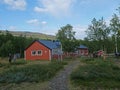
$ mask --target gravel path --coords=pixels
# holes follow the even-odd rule
[[[79,61],[77,60],[74,61],[66,66],[63,71],[62,71],[55,77],[49,82],[49,89],[47,90],[69,90],[68,86],[68,82],[69,76],[74,68],[79,65]]]

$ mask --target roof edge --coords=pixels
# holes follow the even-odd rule
[[[34,42],[38,41],[37,42],[43,45],[47,48],[51,50],[52,50],[52,49],[48,47],[44,44],[41,42],[39,41],[41,40],[35,40],[25,48],[25,52]]]

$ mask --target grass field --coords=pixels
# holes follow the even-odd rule
[[[0,59],[0,89],[3,89],[8,88],[12,90],[14,88],[19,88],[16,90],[20,90],[22,87],[22,90],[27,90],[25,89],[33,90],[28,88],[30,87],[26,87],[30,85],[31,88],[35,88],[36,85],[36,88],[41,88],[39,87],[43,88],[47,87],[48,81],[49,80],[54,77],[59,70],[63,69],[64,65],[68,64],[66,63],[68,62],[52,61],[38,61],[40,60],[34,61],[26,61],[22,59],[20,59],[15,62],[13,62],[10,64],[7,59]]]
[[[120,68],[118,64],[116,64],[116,60],[109,60],[111,59],[105,60],[99,59],[87,58],[89,59],[85,58],[87,59],[81,60],[80,66],[74,71],[72,73],[70,77],[70,81],[72,85],[75,90],[84,90],[82,89],[89,90],[99,90],[97,89],[104,90],[116,90],[114,89],[119,90],[120,88]],[[82,62],[82,66],[81,64]]]

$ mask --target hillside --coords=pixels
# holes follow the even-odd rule
[[[41,33],[34,32],[22,31],[8,31],[14,36],[18,36],[23,35],[24,36],[25,35],[27,37],[37,38],[42,39],[49,39],[54,40],[56,37],[52,35],[49,35]],[[6,32],[4,30],[0,30],[3,34],[4,33]]]

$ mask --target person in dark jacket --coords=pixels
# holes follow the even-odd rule
[[[9,63],[11,63],[12,59],[12,54],[10,52],[9,57]]]

